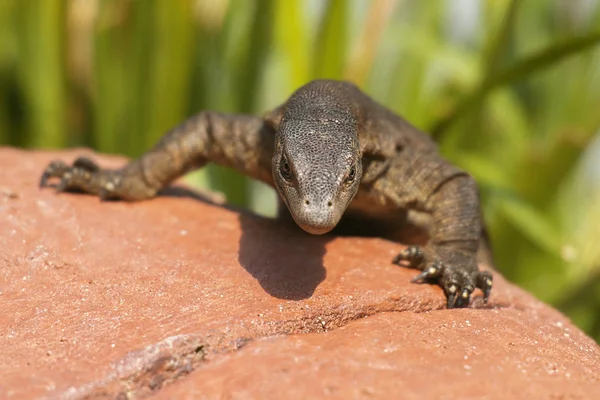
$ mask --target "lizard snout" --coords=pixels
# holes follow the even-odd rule
[[[297,211],[291,213],[299,226],[308,233],[318,235],[326,233],[332,230],[338,223],[342,213],[338,212],[334,206],[333,200],[329,199],[315,199],[305,198],[299,206]]]

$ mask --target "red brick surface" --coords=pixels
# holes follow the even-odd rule
[[[0,148],[0,398],[102,398],[155,396],[161,398],[458,398],[594,398],[600,394],[600,348],[559,313],[496,276],[490,304],[484,308],[480,298],[475,299],[473,309],[445,311],[443,295],[438,287],[407,283],[415,272],[392,265],[389,261],[403,246],[381,239],[317,237],[250,214],[233,211],[189,196],[164,196],[144,203],[102,202],[93,197],[69,194],[59,195],[36,187],[45,163],[56,157],[71,161],[80,151],[45,153]],[[103,165],[118,164],[123,160],[99,156]]]

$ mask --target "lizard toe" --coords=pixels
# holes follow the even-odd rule
[[[61,193],[67,191],[71,186],[72,176],[71,172],[65,172],[62,176],[58,184],[57,186],[56,184],[55,190],[57,193]]]
[[[469,306],[471,295],[475,288],[475,284],[472,278],[472,274],[467,272],[470,269],[460,264],[456,265],[450,264],[445,269],[439,280],[439,284],[444,290],[448,299],[447,304],[448,308],[463,308]]]
[[[448,286],[443,288],[447,298],[447,308],[450,309],[454,308],[455,303],[457,298],[458,286],[457,285],[453,283]]]
[[[488,271],[478,271],[476,274],[475,281],[476,285],[483,293],[483,301],[487,304],[491,291],[493,283],[493,278],[492,274]]]
[[[48,164],[41,176],[39,184],[39,188],[49,187],[49,180],[52,178],[62,178],[63,176],[70,168],[67,164],[60,160],[54,160]]]
[[[409,267],[413,268],[417,268],[417,266],[423,262],[424,256],[423,252],[420,246],[410,246],[408,247],[400,253],[393,259],[392,263],[399,264],[403,261],[409,261]]]
[[[81,190],[85,188],[86,183],[90,181],[92,172],[82,168],[78,167],[71,167],[68,171],[63,174],[61,179],[59,183],[56,188],[56,192],[62,192],[74,190]]]
[[[427,267],[418,275],[414,277],[411,281],[413,283],[421,282],[424,281],[434,279],[438,277],[443,273],[444,267],[442,263],[438,262],[434,262]]]
[[[92,160],[86,157],[78,157],[74,162],[72,167],[75,168],[80,168],[89,172],[96,172],[100,171],[100,167]]]
[[[473,293],[474,288],[472,285],[468,285],[462,289],[459,294],[455,303],[455,308],[461,308],[468,307],[470,303],[470,298],[472,291]]]

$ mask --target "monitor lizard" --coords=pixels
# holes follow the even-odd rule
[[[399,231],[406,225],[423,226],[428,234],[426,242],[410,245],[391,262],[421,270],[412,282],[430,281],[439,284],[446,294],[448,308],[468,306],[473,289],[480,288],[487,303],[492,285],[492,273],[478,269],[477,256],[484,234],[478,189],[473,178],[441,157],[434,142],[424,133],[365,94],[352,83],[332,80],[315,80],[298,89],[285,103],[261,117],[202,111],[168,132],[151,150],[118,170],[103,169],[89,158],[79,157],[71,166],[59,160],[50,163],[41,176],[40,187],[49,186],[51,178],[58,178],[57,191],[82,191],[107,199],[134,201],[151,198],[175,179],[210,162],[229,167],[276,188],[284,205],[280,205],[280,215],[290,216],[307,233],[318,235],[334,230],[367,231],[373,227]]]

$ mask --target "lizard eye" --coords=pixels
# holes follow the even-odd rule
[[[356,168],[354,167],[352,167],[349,172],[345,180],[346,185],[347,184],[349,184],[353,183],[356,177]]]
[[[282,156],[280,163],[280,173],[283,178],[287,181],[291,181],[293,177],[293,174],[291,168],[287,159],[285,156]]]

